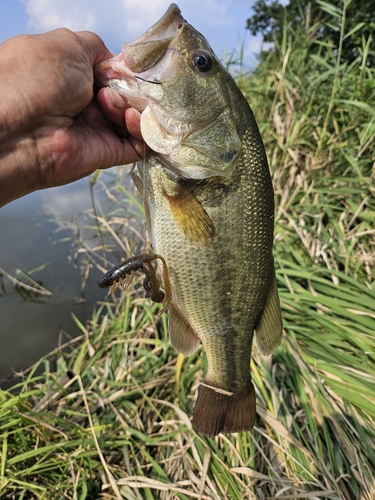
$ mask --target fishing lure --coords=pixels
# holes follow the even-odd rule
[[[163,257],[158,254],[140,254],[140,255],[128,258],[112,268],[108,271],[99,279],[98,284],[99,288],[110,288],[110,292],[116,291],[120,286],[126,289],[131,283],[134,277],[134,273],[139,270],[143,271],[146,276],[143,282],[144,289],[150,294],[151,300],[156,303],[165,303],[164,311],[168,306],[171,301],[172,295],[170,287],[166,263]],[[159,282],[157,278],[155,270],[151,263],[158,259],[162,262],[162,272],[164,287],[165,291],[161,290]]]

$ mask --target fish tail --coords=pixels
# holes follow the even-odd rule
[[[240,391],[234,393],[220,388],[211,384],[205,379],[200,385],[196,404],[193,417],[193,426],[196,431],[209,437],[213,437],[222,432],[231,433],[250,430],[254,427],[256,408],[256,401],[254,388],[249,376],[249,381],[245,388]]]

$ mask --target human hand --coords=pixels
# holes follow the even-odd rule
[[[113,89],[103,88],[94,96],[94,81],[93,68],[95,64],[113,56],[99,37],[91,32],[74,32],[64,29],[59,29],[42,35],[24,35],[12,38],[0,45],[0,87],[2,94],[0,109],[0,206],[34,190],[66,184],[88,175],[97,169],[138,161],[147,154],[148,150],[141,137],[138,112],[128,107],[125,101]]]

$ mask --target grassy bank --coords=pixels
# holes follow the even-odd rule
[[[145,299],[137,286],[99,306],[89,325],[79,325],[82,337],[66,344],[32,368],[12,391],[0,392],[0,497],[6,499],[188,499],[193,498],[208,499],[373,499],[375,494],[375,299],[374,266],[375,262],[374,113],[375,90],[374,71],[357,64],[339,66],[334,56],[306,58],[310,44],[316,43],[306,30],[286,36],[283,44],[250,75],[239,75],[239,82],[254,111],[261,129],[273,175],[277,203],[275,257],[285,330],[284,342],[272,357],[262,357],[254,346],[252,370],[257,399],[257,420],[253,432],[208,439],[196,434],[191,427],[191,417],[198,384],[206,365],[203,350],[182,361],[169,345],[165,316],[156,324],[157,307]],[[106,259],[113,263],[136,251],[144,235],[143,216],[136,201],[123,189],[122,173],[109,192],[109,218],[105,218],[97,206],[97,219],[102,235],[90,248],[76,236],[82,265],[106,268]],[[98,230],[93,218],[92,230]]]

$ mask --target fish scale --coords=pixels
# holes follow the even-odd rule
[[[165,258],[174,300],[202,341],[209,359],[208,364],[217,385],[229,392],[236,385],[240,391],[248,383],[252,335],[263,308],[273,269],[273,261],[271,252],[273,235],[273,191],[267,165],[260,147],[255,145],[251,131],[243,135],[243,153],[234,173],[227,181],[220,177],[197,183],[184,181],[185,188],[191,190],[213,221],[217,234],[213,244],[202,248],[185,240],[170,210],[164,196],[165,186],[170,186],[171,176],[157,158],[151,157],[140,167],[140,176],[144,183],[151,214],[152,240],[154,250]],[[216,188],[221,192],[220,196],[207,196],[207,192],[215,192]],[[245,117],[245,126],[251,117]],[[248,164],[245,160],[247,155],[251,160]],[[264,167],[260,171],[259,160]],[[266,199],[267,203],[258,203]],[[204,193],[203,200],[199,193]],[[237,216],[242,209],[242,216]],[[249,156],[248,150],[253,151]]]
[[[153,150],[147,159],[138,164],[138,173],[132,176],[142,195],[151,232],[153,249],[166,263],[168,278],[164,272],[165,290],[172,291],[166,301],[169,319],[168,326],[171,342],[177,351],[189,356],[203,343],[207,356],[208,370],[199,388],[193,419],[194,428],[207,436],[252,429],[255,418],[255,395],[250,372],[251,347],[255,330],[258,347],[263,354],[271,354],[281,342],[282,325],[272,252],[274,207],[272,184],[263,144],[251,109],[231,76],[217,59],[205,38],[183,19],[177,6],[172,4],[162,19],[133,44],[124,46],[122,54],[99,64],[96,69],[96,83],[111,86],[141,113],[141,130],[145,141]]]

